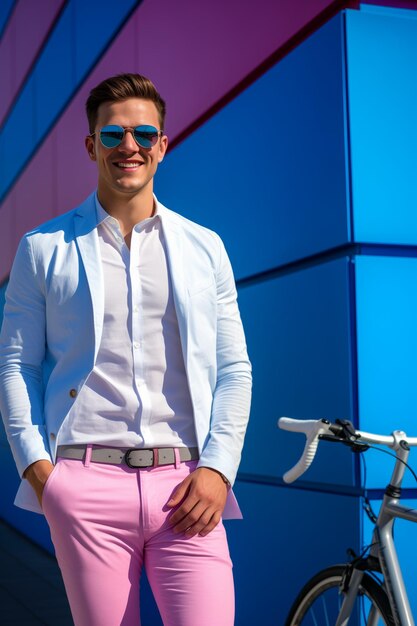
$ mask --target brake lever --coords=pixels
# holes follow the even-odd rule
[[[349,440],[343,437],[339,437],[325,434],[320,434],[319,439],[331,442],[341,443],[348,446],[354,452],[360,453],[365,451],[369,449],[369,444],[362,443],[355,441]]]

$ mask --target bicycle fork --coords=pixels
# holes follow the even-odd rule
[[[358,595],[361,595],[360,588],[364,574],[367,568],[362,566],[366,562],[362,559],[358,559],[357,563],[360,564],[358,568],[352,565],[347,565],[345,577],[340,590],[344,593],[344,597],[335,626],[347,626],[352,615]],[[379,612],[373,604],[370,608],[366,618],[366,626],[379,626],[380,622]]]
[[[346,572],[347,579],[346,584],[346,591],[335,626],[347,626],[353,610],[355,602],[357,598],[364,573],[362,570],[354,569],[350,572]],[[368,626],[377,626],[378,614],[373,615],[374,611],[373,608],[369,614],[368,623],[367,621]]]

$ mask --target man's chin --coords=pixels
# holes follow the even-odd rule
[[[145,184],[131,181],[126,181],[117,181],[114,187],[115,190],[122,194],[125,194],[130,196],[135,195],[143,191],[146,186]]]

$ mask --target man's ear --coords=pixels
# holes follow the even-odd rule
[[[167,150],[168,144],[168,138],[165,134],[161,137],[159,149],[158,163],[162,162],[165,156]]]
[[[89,156],[92,161],[96,161],[95,146],[93,138],[91,136],[87,136],[85,139],[85,146],[87,150],[87,152]]]

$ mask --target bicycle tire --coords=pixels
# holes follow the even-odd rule
[[[340,605],[341,597],[338,591],[347,565],[335,565],[319,572],[310,579],[301,590],[291,608],[285,626],[312,626],[316,625],[323,626],[335,626]],[[358,603],[369,603],[369,606],[375,606],[381,616],[377,625],[395,626],[388,598],[384,589],[372,577],[365,573],[363,577],[358,598]],[[362,619],[362,608],[358,605],[356,609],[356,615],[349,620],[349,624],[358,625],[366,623]],[[327,601],[324,596],[329,589],[331,594],[330,604],[323,604]]]

